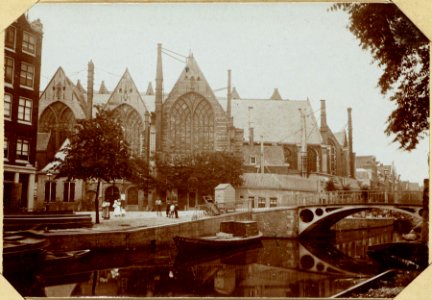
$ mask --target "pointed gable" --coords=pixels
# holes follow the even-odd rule
[[[334,133],[334,135],[339,144],[343,147],[347,147],[347,138],[345,130],[342,130],[344,131]]]
[[[78,78],[77,82],[76,87],[81,93],[86,93],[86,91],[82,86],[80,81]]]
[[[149,81],[148,87],[146,93],[146,95],[154,95],[154,91],[152,85],[151,81],[150,83]]]
[[[102,80],[99,90],[99,94],[109,94],[109,92],[105,85],[105,84],[104,80]]]
[[[234,87],[232,91],[232,99],[240,99],[240,97],[235,87]]]
[[[39,118],[46,108],[50,105],[56,101],[62,102],[70,108],[73,112],[76,119],[80,119],[85,118],[85,109],[86,105],[85,100],[85,95],[81,93],[79,87],[74,85],[72,81],[68,78],[63,69],[59,67],[51,79],[43,92],[42,92],[39,103]]]
[[[278,90],[278,88],[275,88],[273,93],[271,97],[269,98],[272,100],[282,100],[282,98]]]
[[[140,115],[144,115],[145,112],[148,111],[140,94],[127,68],[107,101],[109,107],[114,108],[119,105],[123,104],[127,104],[131,106],[137,110]]]

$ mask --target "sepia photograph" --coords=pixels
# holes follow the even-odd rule
[[[416,281],[424,280],[429,262],[429,127],[430,33],[416,23],[415,12],[392,1],[369,2],[139,3],[46,2],[2,12],[3,47],[4,73],[2,77],[3,103],[2,289],[8,285],[17,298],[194,298],[393,298],[404,295]]]

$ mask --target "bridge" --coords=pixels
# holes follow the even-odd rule
[[[306,203],[298,206],[298,235],[304,235],[316,231],[329,229],[333,225],[342,219],[350,215],[363,211],[375,209],[390,210],[406,214],[416,219],[421,220],[423,211],[422,202],[417,199],[405,198],[398,198],[398,201],[392,203],[385,197],[380,197],[376,194],[365,197],[359,193],[355,194],[351,193],[335,198],[321,198],[319,203]]]

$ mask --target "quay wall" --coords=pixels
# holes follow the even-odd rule
[[[173,237],[177,235],[187,236],[191,237],[205,235],[212,235],[219,231],[219,223],[225,221],[252,220],[252,212],[242,212],[229,214],[196,220],[158,226],[148,227],[140,227],[120,230],[106,231],[87,230],[81,231],[59,231],[45,234],[50,243],[48,247],[49,250],[58,250],[95,249],[112,249],[116,248],[127,249],[156,246],[160,244],[168,244],[173,243]]]
[[[264,237],[279,238],[298,238],[298,220],[297,207],[292,208],[285,208],[266,210],[255,211],[252,215],[253,220],[257,221],[259,230],[262,232]]]
[[[339,222],[332,226],[332,229],[337,230],[352,230],[372,228],[383,227],[393,225],[394,221],[394,219],[390,218],[346,218],[339,221]]]

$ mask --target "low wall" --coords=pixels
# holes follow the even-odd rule
[[[225,221],[252,220],[252,212],[243,212],[241,213],[235,213],[212,217],[199,220],[160,226],[150,227],[133,228],[124,230],[96,232],[95,230],[67,232],[56,232],[44,234],[50,240],[49,250],[56,250],[96,249],[111,249],[115,248],[130,249],[145,247],[156,246],[159,244],[168,244],[173,243],[173,237],[177,235],[190,236],[212,235],[219,231],[219,226],[220,222]]]
[[[386,218],[347,218],[339,221],[339,222],[332,226],[332,229],[337,230],[354,230],[361,229],[374,228],[388,226],[393,225],[394,221],[394,219]]]

